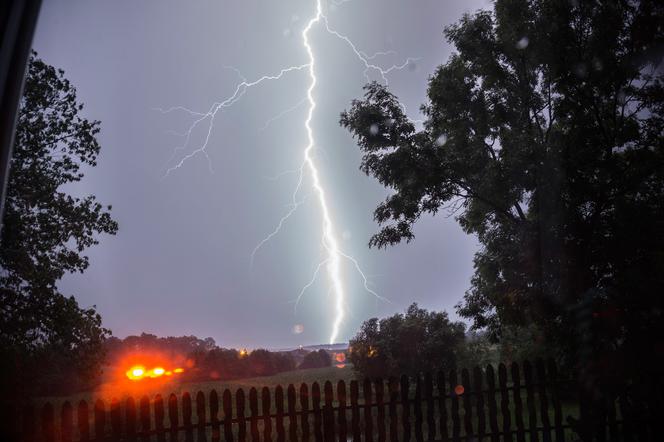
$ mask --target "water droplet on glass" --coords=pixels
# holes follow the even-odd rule
[[[370,134],[373,135],[377,135],[379,131],[379,128],[377,124],[372,124],[369,129]]]
[[[436,146],[443,146],[447,141],[447,137],[445,134],[441,134],[435,141]]]
[[[517,49],[522,50],[528,47],[529,43],[529,41],[528,37],[524,36],[519,40],[517,41],[516,45],[515,45]]]

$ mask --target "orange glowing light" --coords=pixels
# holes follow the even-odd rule
[[[138,366],[138,365],[130,368],[126,373],[127,377],[132,380],[138,380],[142,378],[144,376],[145,372],[145,367],[143,366]]]
[[[173,374],[172,371],[166,371],[164,374],[167,376],[171,376]]]
[[[463,395],[463,394],[465,391],[465,389],[463,385],[457,385],[454,390],[456,395],[459,396]]]
[[[346,359],[346,357],[344,353],[335,353],[334,357],[337,362],[340,363],[344,363]]]
[[[161,367],[157,367],[153,369],[152,372],[155,376],[160,376],[164,374],[165,372],[165,370]]]
[[[173,371],[173,373],[183,373],[184,371],[184,369],[182,368],[175,368]]]

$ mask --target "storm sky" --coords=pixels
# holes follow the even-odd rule
[[[154,109],[182,106],[201,112],[232,94],[240,80],[234,66],[250,81],[308,61],[300,33],[315,10],[315,0],[138,1],[45,0],[33,44],[43,61],[62,69],[76,87],[87,118],[101,120],[99,166],[88,170],[83,182],[65,189],[76,194],[94,193],[103,204],[113,204],[112,214],[121,226],[116,237],[101,236],[99,245],[87,251],[91,264],[86,273],[66,276],[60,285],[62,292],[75,295],[82,307],[96,305],[106,326],[118,337],[145,332],[157,334],[211,336],[223,347],[280,348],[328,342],[333,318],[333,300],[324,271],[304,295],[295,313],[294,301],[324,256],[321,250],[321,214],[307,174],[300,195],[306,201],[284,225],[281,232],[258,251],[252,268],[250,253],[288,211],[298,174],[283,172],[299,168],[306,143],[306,102],[270,121],[304,100],[310,79],[305,71],[292,72],[248,90],[241,100],[217,116],[207,149],[210,161],[199,154],[166,177],[166,171],[203,142],[207,124],[194,131],[189,147],[172,155],[194,118],[181,110],[165,114]],[[369,279],[370,287],[391,302],[380,301],[364,290],[361,278],[348,261],[342,269],[349,308],[338,341],[348,341],[365,319],[401,312],[413,301],[428,309],[446,310],[455,318],[454,308],[469,285],[477,239],[466,235],[446,212],[419,221],[414,242],[380,250],[367,248],[368,239],[378,228],[373,219],[373,209],[390,191],[359,170],[360,152],[349,133],[338,125],[339,114],[363,94],[364,67],[346,44],[317,25],[309,33],[316,60],[317,86],[313,93],[317,104],[312,123],[316,139],[316,158],[342,250],[356,258]],[[331,27],[350,38],[363,52],[395,51],[374,60],[386,67],[414,56],[419,60],[388,76],[390,87],[414,119],[421,118],[419,107],[426,99],[427,79],[452,52],[441,31],[466,13],[488,6],[488,1],[417,0],[332,0],[324,5]]]

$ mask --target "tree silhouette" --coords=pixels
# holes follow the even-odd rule
[[[64,72],[47,65],[32,52],[19,114],[2,230],[0,254],[0,301],[3,310],[0,316],[0,343],[3,389],[28,387],[32,391],[42,385],[64,388],[81,374],[89,377],[95,374],[102,357],[101,344],[108,331],[101,326],[101,319],[94,309],[81,309],[73,297],[68,297],[58,291],[57,282],[66,272],[82,272],[88,267],[88,258],[81,252],[98,242],[98,233],[116,234],[118,226],[109,213],[93,196],[77,197],[68,194],[62,187],[82,180],[85,168],[95,166],[100,147],[96,138],[100,122],[87,120],[79,115],[84,106],[77,101],[75,89],[64,76]]]
[[[505,326],[536,325],[544,347],[572,364],[602,353],[601,370],[638,367],[645,358],[661,357],[664,302],[664,215],[664,93],[661,60],[664,37],[662,4],[653,1],[577,2],[553,0],[497,0],[492,10],[466,15],[444,32],[457,51],[429,78],[428,103],[421,108],[427,118],[421,131],[406,117],[396,97],[380,84],[368,84],[364,100],[355,100],[339,121],[356,137],[363,154],[361,169],[395,191],[375,210],[375,220],[383,226],[369,244],[380,247],[414,239],[412,227],[421,216],[448,209],[466,232],[478,236],[481,246],[474,259],[474,276],[458,312],[473,321],[474,329],[487,329],[496,340]]]

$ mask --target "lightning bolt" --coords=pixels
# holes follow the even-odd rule
[[[316,0],[316,13],[309,20],[301,33],[302,43],[308,58],[306,63],[283,68],[275,74],[262,76],[252,81],[247,80],[237,69],[229,67],[239,75],[241,81],[236,86],[233,93],[222,101],[213,103],[207,112],[198,112],[182,106],[174,106],[166,109],[154,108],[161,113],[183,112],[191,116],[193,121],[185,132],[175,134],[183,139],[183,143],[175,148],[168,164],[172,164],[179,152],[186,150],[190,145],[192,134],[200,126],[207,122],[206,132],[203,142],[181,158],[174,164],[167,168],[164,177],[168,176],[194,157],[201,155],[207,159],[210,171],[213,172],[212,165],[207,149],[217,114],[232,106],[250,89],[258,86],[265,82],[279,80],[289,73],[303,71],[308,74],[309,84],[304,99],[267,121],[260,131],[264,130],[274,121],[293,111],[306,102],[308,107],[304,124],[307,137],[307,143],[303,151],[303,159],[299,169],[277,175],[276,179],[288,173],[298,173],[298,179],[286,214],[282,216],[273,231],[257,244],[251,254],[251,264],[253,265],[256,253],[268,242],[281,231],[282,227],[305,201],[306,197],[298,200],[298,195],[302,187],[305,170],[311,178],[312,187],[322,215],[321,236],[321,244],[326,256],[316,267],[310,280],[301,290],[296,300],[296,308],[304,293],[314,284],[324,267],[331,283],[330,289],[334,298],[334,318],[329,343],[336,343],[345,316],[346,294],[342,280],[341,259],[349,260],[362,279],[364,290],[381,300],[391,302],[370,288],[368,280],[356,259],[341,250],[328,204],[325,191],[314,156],[316,145],[312,122],[317,104],[314,95],[318,80],[315,73],[316,59],[309,38],[309,34],[313,27],[322,23],[325,31],[346,44],[364,67],[365,80],[370,81],[370,72],[375,72],[384,83],[388,83],[387,75],[394,71],[404,69],[418,58],[408,58],[402,63],[383,67],[372,61],[380,56],[394,55],[394,51],[382,51],[369,55],[358,49],[351,39],[332,28],[323,12],[321,0]],[[351,0],[336,0],[332,4],[338,6]]]

